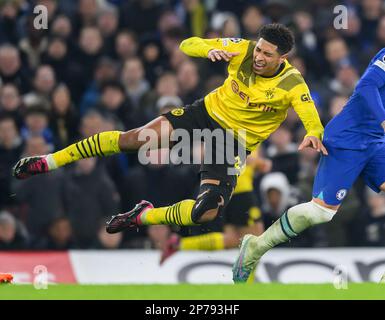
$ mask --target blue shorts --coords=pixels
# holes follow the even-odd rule
[[[385,143],[374,143],[369,145],[367,149],[363,150],[352,150],[336,148],[326,145],[328,152],[328,156],[322,155],[318,167],[313,187],[313,197],[321,199],[327,204],[332,205],[339,205],[345,197],[348,191],[359,176],[362,175],[367,185],[376,192],[380,192],[379,188],[385,181]]]

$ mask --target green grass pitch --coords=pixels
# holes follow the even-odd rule
[[[290,299],[305,299],[309,300],[318,299],[338,300],[353,299],[385,300],[385,284],[365,283],[349,283],[348,289],[335,289],[332,284],[264,284],[260,283],[258,284],[222,285],[196,285],[188,284],[166,285],[56,285],[49,285],[47,290],[42,289],[38,290],[31,285],[26,285],[6,284],[0,285],[0,300],[12,300],[17,299],[24,300],[28,299],[41,300],[66,299],[75,300],[122,299],[131,300],[228,300]]]

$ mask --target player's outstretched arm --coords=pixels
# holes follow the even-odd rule
[[[180,45],[180,49],[187,55],[194,57],[200,57],[207,58],[214,62],[223,60],[229,62],[233,57],[237,56],[241,53],[235,50],[234,50],[233,46],[228,45],[228,41],[225,39],[204,39],[197,37],[192,37],[184,40]]]
[[[227,62],[229,62],[234,56],[238,56],[239,54],[239,52],[229,52],[225,50],[215,49],[213,49],[209,51],[207,56],[212,62],[224,60]]]

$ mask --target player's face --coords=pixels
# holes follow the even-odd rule
[[[270,76],[274,74],[287,57],[287,54],[281,55],[277,50],[277,46],[267,41],[262,38],[260,38],[257,43],[254,49],[253,56],[253,70],[256,74],[264,76]]]

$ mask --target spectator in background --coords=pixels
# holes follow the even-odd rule
[[[208,24],[206,12],[204,4],[199,0],[183,0],[180,4],[177,10],[181,19],[189,34],[195,36],[202,37],[205,31]]]
[[[267,16],[271,19],[271,22],[281,23],[285,23],[285,22],[290,20],[290,14],[292,14],[292,10],[289,2],[285,0],[266,0],[265,6],[264,7],[264,11]]]
[[[213,15],[211,23],[212,27],[212,29],[218,31],[219,33],[219,37],[224,38],[240,38],[241,34],[241,27],[239,23],[238,18],[233,14],[229,12],[220,12]]]
[[[19,49],[21,53],[25,55],[28,62],[29,67],[34,70],[39,66],[40,62],[41,54],[46,50],[48,43],[47,39],[45,35],[45,29],[38,29],[34,27],[34,21],[35,17],[32,15],[26,18],[26,36],[20,41],[19,45]]]
[[[261,204],[261,209],[263,213],[263,218],[264,224],[266,229],[276,220],[280,217],[281,213],[285,211],[289,207],[295,204],[298,200],[293,196],[292,187],[289,182],[287,178],[284,173],[278,172],[274,172],[265,175],[262,179],[260,185],[260,190],[262,203]]]
[[[8,83],[0,88],[0,115],[4,115],[12,117],[16,123],[18,128],[21,128],[23,122],[22,115],[22,111],[23,109],[22,104],[22,100],[18,89],[13,83]]]
[[[87,137],[91,135],[93,135],[99,132],[106,131],[105,123],[105,119],[99,111],[95,110],[91,110],[85,114],[81,119],[80,126],[80,134],[79,138]]]
[[[217,75],[213,75],[208,78],[205,83],[204,94],[208,94],[210,92],[221,86],[224,82],[225,81],[225,77],[221,75],[215,74]]]
[[[117,33],[119,22],[119,15],[117,10],[115,6],[111,5],[107,5],[99,12],[97,20],[97,25],[104,39],[104,51],[108,56],[113,57],[114,52],[115,34]]]
[[[75,35],[78,35],[81,29],[85,27],[97,25],[97,20],[98,14],[101,8],[98,0],[79,0],[77,3],[77,11],[73,20],[73,23]]]
[[[34,249],[41,250],[56,250],[54,251],[63,250],[67,250],[76,248],[76,245],[74,241],[72,227],[68,217],[62,216],[54,219],[48,226],[46,234],[36,241],[32,246]]]
[[[302,57],[304,61],[306,66],[311,66],[312,70],[318,75],[322,70],[322,51],[320,48],[319,41],[315,33],[314,24],[314,20],[310,12],[304,11],[297,11],[293,17],[294,22],[296,31],[295,33],[296,41],[296,54]]]
[[[359,13],[362,25],[361,31],[363,36],[366,43],[365,48],[369,44],[373,43],[375,40],[375,34],[378,23],[381,16],[384,13],[383,2],[382,0],[362,0],[361,2]]]
[[[364,246],[370,246],[381,247],[385,246],[385,198],[383,194],[379,194],[375,193],[371,190],[367,189],[368,203],[369,207],[364,214],[356,227],[355,231],[362,235],[360,239],[359,243]],[[355,244],[357,245],[357,241]]]
[[[96,166],[97,162],[97,158],[90,158],[79,161],[69,172],[66,176],[65,190],[64,193],[68,215],[74,230],[74,234],[77,244],[82,248],[89,248],[93,243],[99,229],[99,221],[103,218],[107,219],[107,217],[114,213],[118,213],[120,206],[120,197],[114,184],[107,174],[104,168],[100,166]]]
[[[55,137],[56,149],[59,149],[74,142],[78,136],[78,132],[79,120],[78,113],[73,104],[71,98],[70,92],[67,86],[63,84],[60,84],[53,90],[51,98],[52,104],[51,112],[50,113],[49,126],[52,132]]]
[[[364,43],[364,38],[361,32],[361,21],[358,16],[355,10],[350,9],[349,11],[348,9],[348,17],[347,21],[348,25],[347,28],[344,28],[340,30],[340,32],[349,47],[356,53],[360,52],[366,44],[366,48],[368,48],[367,44]]]
[[[133,108],[129,100],[127,99],[124,87],[120,82],[116,81],[110,81],[104,83],[101,88],[101,96],[97,108],[102,114],[106,114],[115,118],[116,123],[116,127],[123,131],[130,129],[135,127],[136,123],[136,119],[134,119]]]
[[[51,35],[59,37],[65,40],[66,41],[68,45],[71,45],[71,37],[73,30],[70,18],[68,16],[61,14],[56,17],[52,23],[51,31]]]
[[[93,81],[90,83],[82,96],[80,104],[80,113],[82,117],[88,110],[96,105],[100,99],[100,90],[103,83],[106,82],[118,79],[118,67],[116,63],[111,59],[105,56],[105,57],[100,58],[96,66],[94,73]]]
[[[58,170],[44,176],[33,179],[17,181],[13,180],[13,192],[19,204],[19,210],[18,215],[26,225],[29,232],[35,239],[41,237],[44,233],[48,225],[57,217],[65,214],[65,205],[63,197],[64,179],[64,174],[63,170]],[[26,141],[24,156],[34,156],[49,153],[49,146],[42,136],[30,136]],[[42,195],[44,196],[44,202],[40,200]]]
[[[185,62],[190,61],[190,58],[186,55],[177,47],[176,47],[170,52],[170,56],[169,63],[171,68],[173,72],[176,72],[179,66],[183,64]]]
[[[21,135],[24,140],[28,140],[31,137],[43,137],[47,144],[48,150],[46,151],[50,152],[53,150],[55,143],[55,138],[49,126],[49,114],[47,110],[38,106],[30,107],[26,110],[24,118],[25,125],[21,129]]]
[[[58,81],[68,83],[71,81],[71,76],[68,72],[68,65],[70,61],[69,50],[67,43],[63,38],[57,36],[53,36],[48,43],[47,49],[42,55],[41,62],[46,65],[50,65],[53,69]]]
[[[278,171],[284,173],[289,180],[290,184],[295,184],[297,181],[297,174],[299,170],[299,162],[297,146],[292,140],[292,136],[291,132],[284,127],[280,127],[279,129],[274,132],[271,136],[269,141],[271,143],[267,149],[267,156],[272,160],[273,164],[272,171]]]
[[[0,45],[0,78],[2,83],[12,83],[17,86],[22,94],[27,93],[30,89],[30,84],[28,70],[22,66],[22,62],[20,56],[20,54],[17,48],[11,45],[7,44]]]
[[[195,63],[191,61],[187,61],[182,63],[177,70],[177,77],[180,90],[179,94],[181,98],[185,104],[190,104],[201,97],[200,80],[198,69]]]
[[[97,250],[104,249],[109,250],[122,249],[123,247],[123,242],[122,244],[123,237],[123,233],[109,234],[106,232],[105,227],[106,221],[102,220],[99,227],[97,234],[97,237],[94,244],[92,246],[93,249],[99,249]]]
[[[161,37],[169,31],[175,29],[179,29],[183,27],[183,21],[182,23],[183,15],[183,9],[180,11],[168,9],[164,9],[166,10],[163,10],[158,21],[158,24],[157,29],[159,30],[160,36]]]
[[[92,80],[94,74],[94,70],[103,52],[103,39],[100,30],[96,27],[88,26],[81,29],[79,38],[78,47],[76,51],[76,59],[71,61],[70,65],[68,67],[69,72],[71,75],[71,82],[68,84],[73,95],[75,103],[79,101],[83,93]]]
[[[133,109],[135,110],[136,120],[140,121],[140,125],[144,124],[148,120],[153,117],[154,108],[151,97],[150,86],[148,82],[144,76],[144,69],[141,60],[137,57],[131,59],[126,60],[121,76],[121,80],[128,96],[132,103]]]
[[[138,43],[135,33],[131,31],[124,30],[119,32],[116,36],[115,41],[115,57],[122,63],[128,59],[131,58],[135,57],[137,55],[139,46]]]
[[[48,65],[42,65],[37,68],[33,80],[33,91],[29,92],[23,97],[24,103],[27,107],[38,105],[48,111],[51,109],[51,103],[50,96],[53,90],[56,85],[56,77],[54,71],[52,67]]]
[[[153,87],[158,78],[164,73],[167,67],[167,62],[165,61],[161,45],[157,40],[149,38],[151,39],[147,39],[141,43],[141,47],[139,55],[142,57],[145,69],[145,74],[151,86]]]
[[[155,88],[157,97],[168,96],[177,96],[179,92],[179,86],[177,78],[175,74],[171,72],[167,72],[163,74],[157,79],[157,80]]]
[[[243,31],[242,33],[242,37],[246,39],[257,39],[258,35],[257,33],[259,29],[266,21],[266,19],[263,14],[259,6],[258,6],[254,4],[249,4],[244,10],[241,19],[242,27]]]
[[[342,95],[349,96],[353,93],[355,87],[359,79],[358,71],[351,65],[342,65],[337,68],[336,77],[330,81],[329,85],[334,94],[338,95]]]
[[[164,49],[164,51],[167,56],[171,54],[176,48],[179,48],[179,45],[182,41],[184,37],[184,30],[181,28],[174,28],[167,31],[163,34],[161,36],[161,42]]]
[[[20,11],[20,3],[13,1],[5,1],[0,4],[0,43],[10,43],[13,45],[17,45],[19,40],[18,19]]]
[[[7,211],[3,210],[0,213],[0,251],[11,250],[24,250],[28,248],[29,242],[27,230],[25,228],[20,222],[16,220],[16,218]]]
[[[128,29],[133,30],[139,36],[156,33],[157,29],[157,23],[160,17],[162,9],[162,5],[157,2],[159,1],[151,0],[143,0],[141,1],[123,1],[120,7],[120,18],[121,26]]]
[[[338,68],[343,65],[351,64],[350,53],[345,41],[341,38],[334,38],[327,41],[325,45],[325,55],[328,65],[330,71],[330,75],[335,75]]]
[[[9,206],[13,204],[14,198],[10,196],[12,195],[11,187],[11,183],[12,179],[11,170],[12,166],[17,162],[21,155],[23,147],[22,140],[19,134],[15,121],[12,117],[8,116],[0,117],[0,209]]]

